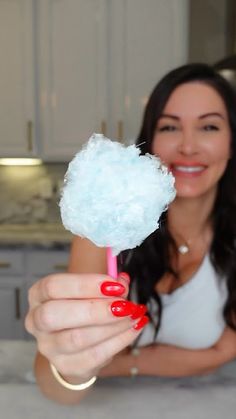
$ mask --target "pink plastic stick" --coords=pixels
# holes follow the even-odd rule
[[[108,247],[107,250],[107,269],[108,275],[115,279],[117,279],[118,275],[117,261],[117,257],[113,255],[110,247]]]

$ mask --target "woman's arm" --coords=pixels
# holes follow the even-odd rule
[[[93,272],[106,274],[106,252],[104,248],[99,248],[92,244],[89,240],[78,237],[74,237],[71,247],[69,262],[68,272],[73,273],[88,273]],[[46,357],[39,352],[37,352],[35,359],[35,374],[37,382],[43,394],[47,397],[63,404],[77,404],[91,389],[80,391],[74,391],[68,390],[59,384],[53,376],[49,363]],[[78,380],[75,380],[71,377],[67,377],[68,381],[71,383],[79,384]]]
[[[92,242],[87,239],[82,238],[75,236],[72,242],[70,252],[69,261],[68,272],[73,273],[93,273],[106,274],[107,270],[106,261],[106,250],[107,249],[95,246]]]
[[[236,358],[236,333],[231,329],[227,327],[219,340],[215,345],[208,349],[196,350],[185,349],[168,345],[156,344],[140,348],[140,354],[135,358],[130,352],[125,351],[115,357],[112,363],[101,370],[100,375],[105,377],[115,375],[126,376],[130,376],[130,369],[135,366],[139,371],[139,375],[155,375],[165,377],[184,377],[188,376],[209,374],[224,364]]]

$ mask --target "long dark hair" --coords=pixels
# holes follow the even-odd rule
[[[218,184],[217,194],[212,216],[213,220],[213,239],[210,250],[210,258],[215,269],[222,277],[226,278],[228,290],[228,298],[225,305],[223,314],[227,325],[236,330],[236,95],[229,83],[210,66],[203,64],[188,64],[169,72],[155,87],[150,97],[146,107],[140,132],[135,144],[140,145],[141,153],[151,152],[152,142],[157,122],[171,94],[177,86],[193,81],[199,81],[212,87],[216,90],[223,100],[227,110],[231,132],[231,157],[224,173]],[[155,325],[155,333],[157,333],[161,320],[162,308],[161,299],[155,289],[156,284],[166,272],[173,272],[170,261],[169,252],[170,244],[174,243],[167,227],[167,213],[163,213],[160,220],[160,228],[146,239],[139,247],[129,251],[122,252],[120,259],[122,266],[132,277],[131,288],[135,287],[139,303],[148,304],[150,317]],[[157,302],[159,313],[157,323],[155,323],[152,308]]]

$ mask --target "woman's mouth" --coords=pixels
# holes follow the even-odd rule
[[[177,176],[188,178],[197,177],[199,176],[206,170],[207,166],[198,164],[171,164],[170,167],[170,169],[172,173],[175,177],[179,177]]]

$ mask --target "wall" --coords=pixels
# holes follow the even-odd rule
[[[213,64],[227,55],[231,53],[230,49],[232,44],[229,39],[231,30],[230,18],[229,14],[231,9],[230,2],[226,0],[190,0],[189,5],[189,62],[205,62],[211,64]]]

